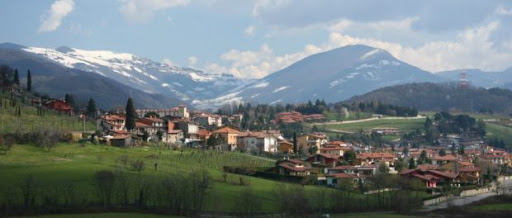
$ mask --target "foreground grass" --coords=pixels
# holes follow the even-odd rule
[[[398,214],[392,213],[349,213],[347,214],[333,214],[329,217],[336,218],[340,218],[344,217],[353,218],[413,218],[418,216],[411,216]]]
[[[262,212],[275,212],[279,206],[273,191],[284,185],[284,183],[268,180],[231,174],[227,174],[226,183],[224,180],[222,166],[240,166],[269,167],[274,165],[274,160],[234,152],[226,153],[188,149],[182,151],[151,147],[123,149],[109,146],[88,144],[84,148],[77,144],[59,144],[56,148],[48,152],[44,151],[39,148],[29,145],[15,145],[8,154],[0,156],[0,174],[2,178],[0,185],[0,200],[10,198],[14,201],[21,202],[21,185],[27,177],[32,176],[39,186],[51,191],[53,187],[71,185],[73,189],[78,190],[81,197],[90,202],[94,202],[96,198],[93,176],[97,171],[104,170],[116,171],[121,169],[131,178],[133,183],[142,180],[157,184],[163,179],[175,175],[180,175],[199,170],[206,170],[212,178],[212,185],[207,191],[204,210],[209,211],[220,211],[229,212],[235,210],[241,191],[246,186],[240,185],[240,178],[249,183],[257,198],[262,204]],[[139,174],[122,167],[118,160],[122,155],[134,159],[144,160],[146,168]],[[317,190],[334,190],[321,187],[311,186],[305,186],[306,192],[313,192]],[[153,168],[157,163],[157,169]]]
[[[489,211],[512,211],[512,203],[501,203],[497,204],[493,204],[479,205],[472,208],[472,210]]]
[[[156,214],[138,213],[90,213],[86,214],[70,214],[52,215],[36,216],[32,216],[30,217],[37,218],[123,218],[127,217],[136,218],[160,218],[167,217],[172,218],[176,218],[179,216],[160,215]]]

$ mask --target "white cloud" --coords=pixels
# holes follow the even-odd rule
[[[252,14],[254,16],[259,16],[261,12],[269,9],[276,8],[287,4],[290,3],[290,0],[256,0],[253,7]]]
[[[206,64],[206,66],[204,68],[205,71],[208,72],[218,74],[223,74],[228,72],[228,69],[225,67],[215,63],[208,63],[210,64]]]
[[[244,32],[246,36],[253,36],[254,34],[255,28],[252,24],[251,26],[248,26],[245,30]]]
[[[309,55],[319,52],[321,50],[317,46],[311,45],[305,46],[304,50],[300,52],[278,56],[274,54],[272,50],[267,44],[263,44],[258,51],[241,51],[233,49],[221,55],[222,60],[231,62],[231,66],[229,66],[229,72],[233,74],[234,76],[242,78],[261,78],[281,69]]]
[[[512,40],[505,42],[503,47],[496,49],[491,35],[500,28],[500,21],[494,20],[483,25],[466,29],[448,40],[431,40],[414,46],[368,37],[357,37],[336,31],[330,32],[328,40],[317,45],[309,44],[301,51],[277,56],[268,45],[263,44],[259,50],[251,50],[241,51],[233,49],[219,56],[222,60],[230,62],[229,72],[238,77],[245,78],[261,78],[286,67],[310,55],[348,45],[362,44],[386,50],[398,59],[431,72],[470,68],[477,68],[490,71],[507,69],[512,59]],[[346,20],[329,26],[330,30],[337,30],[341,31],[352,28],[361,28],[366,31],[383,32],[388,29],[397,34],[408,33],[418,37],[425,33],[414,32],[410,27],[418,18],[413,17],[397,21],[382,21],[370,23],[360,23]]]
[[[120,12],[127,20],[131,22],[138,23],[146,21],[152,18],[155,12],[175,7],[185,6],[189,4],[191,0],[121,0]]]
[[[189,66],[193,67],[194,66],[197,64],[198,60],[198,58],[194,56],[189,56],[191,57],[188,57]]]
[[[492,33],[498,29],[501,24],[497,21],[493,21],[481,26],[467,29],[457,35],[456,39],[441,41],[430,41],[416,47],[404,46],[398,43],[392,43],[371,38],[359,38],[334,32],[330,34],[328,45],[325,48],[329,49],[349,45],[362,44],[387,50],[394,56],[401,60],[413,65],[432,72],[469,68],[477,68],[490,71],[495,70],[503,70],[510,66],[508,60],[512,60],[512,48],[506,51],[494,49],[491,37]]]
[[[172,66],[175,66],[175,64],[172,60],[168,58],[164,58],[162,61],[162,63]]]
[[[507,9],[502,6],[500,6],[496,9],[495,13],[499,15],[512,15],[512,9],[507,10]]]
[[[41,32],[49,32],[54,31],[61,25],[62,21],[63,18],[73,11],[74,7],[74,1],[72,0],[57,0],[52,4],[50,8],[41,18],[41,24],[38,31]]]

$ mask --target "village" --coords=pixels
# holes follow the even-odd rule
[[[451,141],[440,146],[430,146],[418,148],[399,147],[399,144],[378,148],[361,144],[354,144],[331,139],[323,132],[298,133],[294,138],[284,138],[279,129],[257,131],[241,130],[233,126],[225,126],[223,122],[240,123],[243,118],[243,114],[235,114],[228,116],[202,112],[191,111],[184,105],[167,109],[136,109],[139,118],[135,120],[135,128],[130,132],[125,127],[126,117],[124,113],[106,113],[96,118],[97,135],[92,137],[100,143],[121,147],[135,146],[141,142],[156,142],[163,143],[173,148],[187,148],[210,149],[227,152],[239,152],[275,158],[277,162],[274,168],[265,172],[292,177],[314,177],[314,184],[335,187],[349,182],[355,186],[367,182],[368,178],[379,173],[396,174],[402,177],[419,179],[424,185],[424,189],[432,194],[441,192],[445,187],[473,187],[482,186],[496,180],[499,175],[509,173],[508,169],[511,165],[512,156],[508,152],[484,144],[480,138],[469,143],[456,137],[451,137]],[[307,120],[325,120],[321,114],[313,115],[303,115],[298,112],[284,112],[276,115],[274,122],[303,122]],[[396,128],[376,128],[372,130],[380,134],[399,134]]]

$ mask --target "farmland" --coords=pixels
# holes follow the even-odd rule
[[[66,116],[62,116],[55,112],[45,109],[42,115],[38,115],[38,111],[36,107],[31,106],[27,104],[21,104],[18,102],[16,107],[10,106],[7,99],[1,98],[3,107],[0,107],[0,133],[9,133],[18,131],[24,132],[42,128],[50,128],[59,130],[74,131],[84,131],[84,127],[86,131],[91,131],[95,130],[95,126],[93,122],[86,122],[76,117]],[[20,116],[15,116],[18,105],[21,111]]]
[[[345,123],[340,123],[332,124],[326,123],[325,128],[327,130],[336,131],[357,132],[361,130],[365,131],[365,132],[370,130],[373,128],[384,127],[393,128],[397,128],[403,131],[411,131],[415,129],[419,129],[423,127],[425,120],[424,118],[414,119],[389,118],[388,118],[381,119],[374,119],[366,121]],[[321,126],[322,129],[325,126]]]

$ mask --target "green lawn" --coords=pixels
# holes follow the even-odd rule
[[[123,170],[130,176],[134,184],[141,179],[158,185],[162,178],[174,175],[180,175],[202,169],[207,170],[212,179],[212,184],[207,191],[204,210],[213,211],[233,211],[236,207],[240,193],[244,186],[239,185],[240,177],[249,182],[255,196],[262,204],[262,210],[266,212],[275,212],[278,208],[278,203],[274,194],[275,190],[284,185],[284,183],[259,178],[228,174],[226,183],[223,179],[222,166],[243,166],[266,167],[274,166],[274,160],[233,152],[221,152],[187,149],[183,151],[149,147],[123,149],[109,146],[88,144],[84,147],[74,144],[59,144],[56,148],[48,152],[44,151],[39,148],[29,145],[15,145],[7,155],[0,155],[0,174],[2,178],[0,185],[0,200],[10,198],[15,201],[21,202],[21,185],[27,177],[32,176],[39,186],[49,189],[71,185],[73,189],[78,191],[80,196],[89,201],[94,201],[96,197],[93,177],[94,173],[100,170],[109,170],[114,171],[125,168],[117,161],[121,156],[128,156],[131,160],[139,159],[144,160],[146,166],[140,175],[133,171]],[[306,193],[312,193],[317,190],[326,190],[330,192],[335,190],[323,187],[313,186],[305,186]],[[153,168],[157,162],[157,171]]]
[[[364,131],[368,131],[373,128],[382,127],[386,127],[397,128],[403,131],[412,131],[419,128],[423,128],[424,123],[426,119],[380,119],[376,120],[373,120],[355,123],[336,124],[326,125],[326,129],[341,130],[345,131],[356,132],[362,129]]]
[[[21,117],[15,116],[16,108],[9,105],[6,107],[5,99],[3,99],[4,103],[0,109],[0,133],[20,131],[24,132],[40,128],[46,128],[50,127],[53,129],[57,129],[71,131],[82,131],[84,128],[84,121],[75,116],[62,116],[51,110],[46,110],[43,116],[37,115],[37,108],[31,106],[18,103],[21,109]],[[92,122],[85,122],[85,130],[90,131],[95,130],[95,124]]]
[[[53,215],[35,216],[31,216],[29,217],[40,218],[124,218],[128,217],[133,218],[160,218],[167,217],[172,218],[176,218],[179,216],[160,215],[156,214],[138,213],[89,213],[85,214],[67,214]]]
[[[336,218],[340,218],[344,217],[353,218],[413,218],[417,216],[411,216],[398,214],[390,213],[349,213],[347,214],[333,214],[329,217]]]
[[[512,203],[500,203],[498,204],[488,204],[472,207],[473,210],[492,211],[512,211]]]

